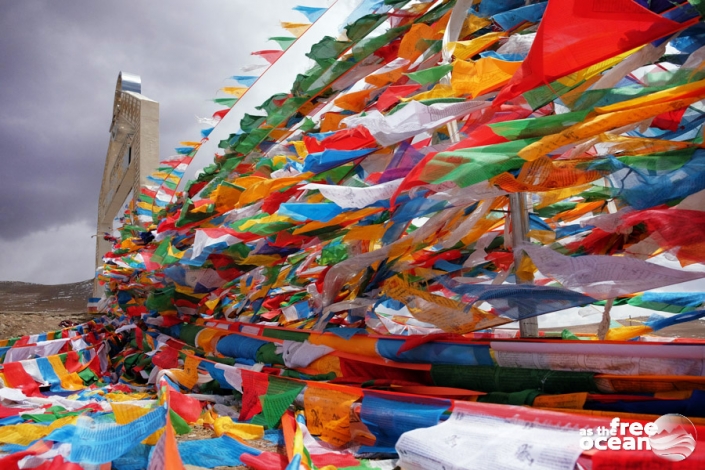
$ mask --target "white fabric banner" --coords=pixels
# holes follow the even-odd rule
[[[323,196],[342,208],[364,208],[378,201],[388,199],[392,196],[403,180],[403,178],[376,185],[362,188],[311,183],[302,186],[301,189],[310,190],[319,190]]]
[[[647,290],[688,281],[705,277],[705,272],[691,272],[677,270],[633,258],[598,255],[590,255],[573,257],[561,255],[550,248],[527,245],[520,247],[526,252],[541,273],[558,281],[566,288],[603,300],[627,295]]]
[[[351,128],[361,125],[370,132],[380,145],[387,147],[426,131],[433,130],[450,121],[490,106],[492,102],[484,101],[470,101],[455,103],[438,103],[428,106],[416,101],[410,101],[405,107],[390,115],[384,115],[375,109],[362,116],[356,115],[343,119],[342,123]]]
[[[455,410],[448,420],[435,426],[413,430],[402,434],[396,445],[396,449],[400,457],[399,466],[405,470],[456,470],[473,469],[496,470],[523,470],[529,468],[536,470],[573,470],[582,451],[579,445],[580,435],[577,429],[556,429],[538,426],[533,423],[511,422],[497,417],[474,415]]]

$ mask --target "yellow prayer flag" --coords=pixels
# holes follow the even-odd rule
[[[56,374],[60,379],[62,388],[73,391],[85,389],[83,381],[77,373],[69,373],[62,362],[58,355],[54,355],[47,358]]]
[[[299,23],[285,22],[281,22],[282,28],[286,30],[294,36],[298,38],[312,25],[308,23]]]
[[[104,398],[110,402],[120,402],[137,400],[141,400],[149,397],[150,394],[142,392],[128,394],[116,392],[104,394]]]
[[[518,152],[519,156],[528,161],[532,161],[562,147],[615,129],[651,118],[663,113],[680,109],[705,98],[705,79],[701,81],[656,93],[640,98],[595,109],[597,114],[556,134],[549,135],[527,146]]]
[[[225,434],[226,435],[246,440],[261,439],[264,435],[264,430],[263,426],[244,423],[236,423],[228,416],[220,416],[215,419],[214,426],[215,434],[219,437]]]
[[[188,390],[192,389],[198,383],[198,365],[200,364],[200,360],[194,356],[187,355],[184,364],[184,370],[176,369],[170,369],[169,373],[171,377]]]
[[[645,334],[653,332],[653,329],[648,326],[644,325],[637,325],[633,326],[626,326],[618,328],[610,328],[605,336],[605,340],[610,341],[626,341],[635,337]]]
[[[248,220],[239,227],[240,230],[245,231],[257,225],[264,224],[279,222],[293,222],[289,217],[274,214],[257,219]]]
[[[240,98],[246,92],[248,88],[246,87],[224,87],[220,89],[220,90],[227,94],[234,96],[237,98]]]
[[[506,37],[506,33],[502,32],[491,32],[470,40],[464,41],[452,42],[448,43],[449,50],[457,59],[466,60],[478,54],[497,42],[502,38]]]
[[[425,92],[419,93],[408,98],[402,98],[400,101],[402,102],[428,100],[429,99],[435,99],[452,97],[456,96],[455,92],[451,86],[440,83],[438,83],[430,90]]]
[[[386,230],[385,226],[381,224],[377,224],[379,225],[353,226],[343,238],[343,241],[357,241],[355,240],[367,241],[378,240],[382,238]]]
[[[599,114],[604,114],[628,110],[632,110],[650,105],[669,102],[680,99],[686,99],[694,96],[699,97],[705,94],[705,79],[699,81],[678,86],[649,94],[644,96],[606,106],[595,108],[595,112]]]
[[[110,403],[115,417],[115,422],[120,425],[128,424],[136,420],[150,412],[152,408],[131,404],[121,403],[115,402],[117,403]]]
[[[297,235],[302,234],[316,230],[341,224],[344,225],[361,219],[367,216],[382,211],[378,208],[367,208],[356,211],[342,213],[327,222],[312,221],[296,229],[293,233],[293,235]]]
[[[48,425],[25,423],[0,427],[0,442],[8,444],[27,445],[36,440],[41,439],[60,427],[71,424],[75,424],[77,420],[78,416],[71,416],[58,419]]]
[[[209,195],[210,199],[214,201],[216,205],[216,210],[219,212],[224,212],[233,209],[237,203],[243,191],[236,187],[226,184],[221,184]]]
[[[491,20],[487,18],[483,18],[475,15],[469,15],[465,21],[459,37],[466,37],[470,35],[491,24]]]

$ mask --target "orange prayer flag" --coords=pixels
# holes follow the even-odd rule
[[[351,440],[350,427],[350,409],[353,403],[362,397],[361,393],[353,394],[325,385],[321,386],[311,383],[306,389],[304,396],[304,404],[308,430],[314,435],[321,435],[322,440],[339,447],[343,446]]]
[[[469,94],[473,98],[495,90],[509,82],[512,76],[521,65],[521,62],[514,62],[504,61],[489,57],[485,57],[477,61],[468,61],[458,60],[453,63],[453,68],[451,80],[451,85],[456,96]]]
[[[329,112],[323,115],[321,122],[321,132],[328,132],[337,130],[341,128],[341,121],[349,115],[339,113]]]
[[[423,40],[432,40],[434,32],[431,27],[422,23],[414,24],[410,29],[403,37],[400,44],[398,55],[401,58],[407,59],[411,62],[415,61],[423,52],[428,47],[428,43]]]
[[[372,93],[373,89],[367,89],[354,92],[348,93],[339,97],[335,100],[335,105],[345,110],[357,113],[361,112],[366,107]]]
[[[293,457],[294,453],[294,436],[296,428],[296,424],[295,419],[291,411],[286,411],[281,419],[281,427],[283,432],[287,457],[290,462]]]

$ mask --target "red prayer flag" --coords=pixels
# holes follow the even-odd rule
[[[5,380],[10,387],[20,389],[26,396],[42,396],[37,383],[25,370],[20,362],[4,363],[3,369]]]
[[[226,109],[221,110],[214,113],[212,116],[215,119],[219,119],[219,120],[223,119],[226,114],[230,111],[230,108],[226,108]]]
[[[26,450],[13,453],[0,458],[0,468],[7,470],[19,469],[18,462],[28,456],[33,456],[47,452],[52,449],[52,444],[47,441],[39,440]]]
[[[410,84],[408,85],[393,85],[388,87],[378,98],[375,107],[381,112],[390,108],[399,102],[401,98],[407,96],[421,88],[421,85],[417,84]]]
[[[152,358],[152,363],[162,369],[170,369],[178,367],[178,350],[170,347],[165,347],[154,355]]]
[[[273,452],[263,452],[257,456],[247,453],[243,453],[240,458],[242,463],[256,470],[282,470],[286,469],[288,462],[287,458],[283,455]]]
[[[258,397],[266,394],[268,386],[268,379],[266,375],[248,370],[241,370],[243,394],[239,421],[246,421],[262,411],[262,405]]]
[[[259,56],[263,58],[272,65],[285,51],[277,50],[263,50],[261,51],[255,51],[250,54],[253,55]]]
[[[78,353],[77,351],[69,351],[67,354],[66,360],[64,364],[65,367],[69,373],[77,372],[83,369],[83,364],[81,364]]]
[[[665,130],[673,131],[674,132],[678,130],[679,126],[687,107],[683,107],[682,109],[670,111],[659,115],[654,118],[652,122],[652,126]]]
[[[550,0],[537,32],[536,37],[527,57],[520,68],[496,98],[493,105],[497,106],[525,92],[635,48],[683,29],[697,22],[698,18],[682,23],[669,20],[641,6],[633,0]]]
[[[172,410],[184,419],[187,423],[192,424],[196,422],[199,418],[202,410],[201,403],[195,398],[183,394],[175,390],[170,387],[169,394],[169,404]]]
[[[0,404],[0,419],[1,419],[13,416],[18,416],[29,411],[33,410],[35,408],[18,408],[6,407]]]

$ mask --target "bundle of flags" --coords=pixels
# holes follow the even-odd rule
[[[30,407],[29,397],[70,390],[99,405],[77,421],[70,437],[48,429],[6,442],[18,461],[42,464],[39,456],[62,455],[70,465],[113,463],[116,468],[245,465],[255,468],[480,468],[501,460],[501,468],[525,468],[529,460],[542,468],[670,468],[653,452],[581,449],[579,429],[609,427],[614,418],[644,424],[674,412],[689,417],[694,430],[678,468],[701,468],[704,462],[705,343],[700,339],[660,339],[653,332],[705,317],[704,289],[668,293],[661,288],[680,283],[702,286],[705,275],[705,153],[703,149],[705,28],[701,1],[583,0],[386,2],[359,1],[337,37],[327,36],[310,48],[310,68],[296,78],[288,93],[274,95],[245,117],[218,146],[223,152],[180,192],[177,185],[202,142],[185,142],[145,188],[98,276],[105,288],[107,317],[90,326],[93,336],[70,351],[56,350],[47,363],[34,358],[6,362],[16,345],[7,344],[5,370],[18,372],[4,383],[23,392],[6,394],[9,408]],[[548,314],[559,316],[587,306],[604,314],[596,335],[570,331],[529,340],[499,326]],[[80,450],[101,443],[103,429],[123,433],[140,446],[98,454]],[[465,463],[450,461],[452,441],[474,443],[479,425],[488,444]],[[257,77],[242,74],[219,103],[235,110]],[[621,308],[639,308],[647,319],[629,327],[610,321],[610,313]],[[173,436],[193,425],[212,430],[216,436],[201,443]],[[256,53],[271,62],[285,56],[294,38],[276,38],[284,51]],[[326,12],[301,8],[311,21],[326,21]],[[281,442],[280,451],[253,446],[252,440]],[[304,27],[286,25],[295,37],[307,34]],[[27,426],[24,410],[11,426]],[[52,416],[70,420],[65,405]],[[528,438],[527,426],[544,438]]]

